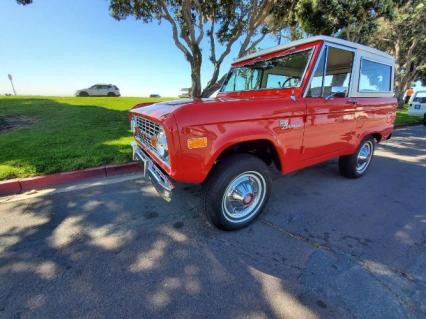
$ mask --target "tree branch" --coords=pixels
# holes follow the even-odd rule
[[[190,62],[193,60],[193,57],[189,50],[180,42],[178,32],[178,28],[176,22],[172,17],[169,12],[165,3],[164,0],[159,0],[160,6],[161,4],[162,13],[162,17],[167,20],[170,24],[172,28],[172,34],[175,44],[184,54],[187,60]]]
[[[196,40],[197,44],[200,44],[204,36],[204,20],[203,11],[200,2],[197,0],[194,1],[198,11],[199,17],[198,25],[199,33],[199,34]]]
[[[189,36],[190,42],[189,40],[188,44],[189,46],[192,41],[192,43],[196,42],[194,26],[192,19],[191,11],[192,7],[191,0],[184,0],[182,3],[182,16],[185,22],[188,29]],[[187,31],[186,30],[182,30],[182,36],[183,34],[184,38],[188,37],[184,33],[183,31]]]

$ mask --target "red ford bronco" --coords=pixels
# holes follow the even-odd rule
[[[164,198],[170,200],[174,181],[189,183],[203,184],[202,206],[211,222],[222,229],[230,230],[244,227],[253,221],[264,209],[271,191],[271,173],[275,168],[283,175],[339,156],[339,168],[342,175],[351,178],[362,177],[370,166],[376,143],[389,139],[392,133],[397,102],[393,94],[394,60],[392,56],[372,48],[347,41],[324,36],[319,36],[297,41],[255,53],[234,61],[226,80],[216,98],[172,101],[152,104],[140,104],[133,108],[129,115],[135,140],[132,144],[134,159],[143,162],[144,172]]]

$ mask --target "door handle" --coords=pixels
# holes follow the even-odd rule
[[[358,103],[358,101],[356,100],[347,100],[346,103],[347,104],[357,105]]]

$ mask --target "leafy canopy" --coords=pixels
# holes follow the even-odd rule
[[[390,17],[392,14],[393,4],[393,0],[299,0],[296,9],[296,18],[302,29],[306,32],[312,34],[336,35],[351,41],[357,42],[366,43],[372,34],[377,28],[377,19],[380,17]]]

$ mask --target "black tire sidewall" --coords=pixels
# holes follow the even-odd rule
[[[271,178],[268,166],[261,160],[253,155],[243,154],[239,154],[225,159],[215,167],[204,184],[203,199],[203,208],[209,220],[215,225],[221,229],[226,230],[234,230],[242,228],[248,225],[260,215],[268,202],[271,190]],[[259,174],[264,178],[265,184],[265,195],[263,200],[256,213],[246,220],[242,222],[232,222],[225,217],[222,206],[223,195],[231,181],[241,174],[249,171],[253,171]]]
[[[357,178],[361,177],[365,175],[369,169],[373,161],[376,144],[375,139],[371,136],[367,136],[362,140],[357,149],[355,153],[349,156],[344,156],[339,159],[339,167],[342,174],[347,177],[352,178]],[[362,173],[359,173],[356,168],[357,165],[358,155],[362,147],[367,141],[372,141],[372,153],[371,158],[367,167]]]

